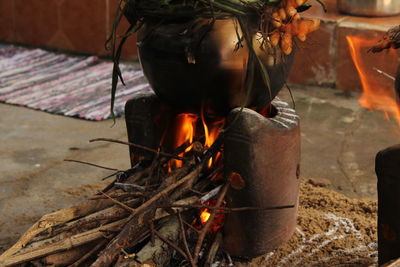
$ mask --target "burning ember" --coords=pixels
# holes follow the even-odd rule
[[[373,68],[374,66],[366,66],[366,64],[363,60],[362,50],[366,50],[376,44],[377,40],[368,40],[353,36],[347,36],[346,38],[348,43],[351,56],[361,80],[363,92],[359,102],[362,106],[371,110],[381,110],[385,115],[386,119],[390,120],[390,115],[394,117],[394,118],[400,126],[400,110],[399,101],[397,100],[394,86],[385,86],[376,79],[376,74]],[[394,49],[388,52],[394,54]]]
[[[200,217],[201,223],[203,224],[207,222],[211,215],[211,213],[207,210],[209,209],[205,209],[201,212]]]
[[[211,216],[211,211],[207,208],[201,208],[199,212],[198,218],[194,219],[193,223],[192,224],[195,228],[200,229],[207,223]],[[225,214],[223,210],[217,210],[214,218],[211,225],[210,230],[210,231],[215,233],[219,231],[224,224],[225,216]],[[208,207],[214,207],[216,204],[216,200],[212,200],[202,204]],[[221,207],[226,207],[226,203],[222,203]]]

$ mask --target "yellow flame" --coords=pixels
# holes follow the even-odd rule
[[[209,209],[206,209],[202,211],[200,215],[200,219],[203,224],[207,222],[209,219],[211,215],[211,213],[207,210]]]
[[[182,113],[177,115],[176,122],[176,127],[177,133],[174,135],[176,136],[175,141],[175,147],[179,147],[180,146],[186,142],[192,143],[194,138],[196,122],[198,118],[198,116],[194,114],[190,113]],[[171,163],[174,167],[182,167],[183,163],[182,161],[178,160],[172,160]],[[184,153],[181,153],[179,156],[183,157],[185,152],[186,153],[192,149],[192,145],[185,149]],[[172,169],[171,165],[169,166],[169,173]]]
[[[176,148],[187,142],[192,144],[196,133],[196,127],[199,118],[198,115],[191,113],[182,113],[178,114],[175,120],[175,126],[173,131],[174,137],[173,144],[173,148]],[[222,129],[224,124],[224,120],[217,121],[212,123],[211,126],[208,126],[205,120],[203,107],[200,115],[202,125],[204,130],[204,147],[211,147],[217,138],[221,129]],[[183,162],[179,160],[171,160],[168,164],[168,172],[170,172],[175,168],[183,166]],[[212,166],[221,155],[222,154],[218,152],[215,157],[210,159],[208,162],[208,167],[211,168]],[[194,145],[190,145],[184,152],[179,155],[180,157],[184,157],[186,153],[192,150],[193,146]]]

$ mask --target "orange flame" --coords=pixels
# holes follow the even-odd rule
[[[182,113],[178,114],[175,120],[175,130],[174,135],[173,148],[176,148],[187,142],[192,144],[195,136],[196,136],[196,131],[199,125],[199,116],[195,114],[191,113]],[[209,125],[207,125],[204,115],[203,109],[202,108],[200,117],[203,128],[204,134],[204,141],[203,145],[210,148],[217,138],[221,129],[223,128],[224,124],[224,120],[215,121]],[[170,172],[173,168],[177,168],[182,167],[182,161],[178,160],[171,160],[168,165],[168,171]],[[215,164],[221,156],[221,154],[219,151],[214,157],[210,159],[208,163],[208,167],[211,168],[214,162]],[[184,153],[181,153],[179,156],[183,157],[191,150],[193,146],[191,145],[185,149]]]
[[[376,40],[367,40],[354,36],[346,36],[351,56],[360,78],[363,89],[363,92],[359,102],[362,106],[371,110],[381,110],[385,115],[386,119],[390,120],[390,113],[400,126],[400,107],[396,99],[396,94],[394,86],[387,86],[377,81],[373,68],[367,69],[362,59],[361,50],[372,46],[376,44]]]
[[[177,132],[175,136],[174,147],[176,148],[182,145],[186,142],[192,143],[195,134],[196,124],[198,117],[197,115],[190,113],[182,113],[178,114],[175,120]],[[174,167],[182,167],[183,163],[179,160],[171,160],[169,167],[169,172]],[[189,147],[185,149],[185,152],[180,154],[179,156],[183,157],[185,153],[191,150],[193,146],[189,146]]]
[[[196,229],[200,229],[209,221],[211,214],[210,210],[207,208],[202,208],[199,212],[199,214],[197,218],[196,217],[192,223],[192,224]],[[215,210],[216,213],[212,222],[211,223],[210,232],[217,232],[223,227],[225,219],[225,214],[223,210]],[[211,200],[204,203],[204,204],[208,206],[215,206],[216,202],[216,200]],[[221,206],[224,207],[227,205],[223,202]]]
[[[200,220],[202,224],[205,224],[209,219],[211,215],[211,213],[207,210],[209,209],[205,209],[201,212],[200,216]]]
[[[218,123],[218,122],[214,124],[211,125],[211,129],[209,131],[209,128],[205,121],[204,114],[204,106],[202,106],[201,115],[201,119],[203,126],[205,135],[205,139],[204,146],[207,147],[211,147],[213,143],[214,143],[218,136],[220,131],[222,128],[221,123],[223,126],[223,121]],[[209,169],[211,167],[213,162],[213,158],[210,158],[208,165]],[[218,152],[215,157],[215,161],[216,161],[221,157],[220,152]]]

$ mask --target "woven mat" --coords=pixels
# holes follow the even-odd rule
[[[50,52],[40,49],[30,49],[13,46],[2,46],[0,50],[0,102],[23,106],[52,113],[92,120],[101,120],[110,118],[110,110],[112,63],[101,60],[97,57],[77,57],[64,54]],[[132,66],[121,64],[121,69],[126,86],[119,85],[116,96],[115,105],[115,113],[117,117],[123,115],[125,102],[134,95],[140,92],[151,90],[141,70]]]

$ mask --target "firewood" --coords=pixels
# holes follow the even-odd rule
[[[125,198],[130,197],[142,197],[143,195],[143,193],[137,192],[122,192],[124,193],[119,193],[109,194],[109,196],[115,199]],[[91,200],[104,199],[108,199],[108,197],[104,195],[95,195],[88,198]]]
[[[75,262],[68,267],[76,267],[81,266],[82,262],[83,263],[96,252],[104,246],[107,242],[107,240],[103,240],[100,242],[84,255]]]
[[[72,208],[80,212],[73,217],[68,217],[56,224],[50,225],[41,231],[32,232],[30,236],[30,240],[28,240],[24,243],[24,247],[28,245],[31,242],[35,242],[53,237],[63,232],[67,232],[73,229],[80,229],[89,224],[96,224],[90,228],[98,227],[100,223],[106,224],[112,220],[114,221],[121,218],[127,214],[124,210],[119,207],[114,205],[113,201],[109,199],[104,200],[90,201],[86,201],[76,206],[67,209],[63,209],[44,216],[36,223],[43,223],[48,216],[54,216],[56,219],[58,215],[66,213]],[[142,170],[127,179],[127,182],[134,182],[142,176],[145,170]],[[140,201],[137,199],[131,199],[125,203],[130,206],[134,206]],[[24,236],[28,235],[30,230],[35,228],[31,226],[31,229],[21,237],[21,241]],[[114,189],[110,192],[115,192],[119,190]],[[7,256],[7,253],[0,256]],[[79,218],[78,220],[74,220],[74,218]],[[47,234],[41,234],[47,231]],[[68,224],[64,222],[69,221]]]
[[[84,229],[97,227],[101,224],[106,224],[112,221],[115,221],[127,216],[128,212],[124,209],[116,205],[113,206],[99,211],[98,211],[81,218],[69,222],[65,224],[58,227],[55,227],[52,231],[45,235],[41,235],[34,238],[30,241],[35,242],[51,238],[59,234],[76,230],[84,231]],[[133,208],[136,204],[140,204],[138,199],[132,199],[124,203],[129,206]]]
[[[40,261],[43,262],[47,267],[48,265],[55,266],[65,266],[70,265],[77,261],[81,258],[97,244],[91,243],[76,248],[47,256],[42,260]]]
[[[184,251],[170,239],[170,233],[166,233],[159,229],[160,225],[159,219],[168,216],[168,224],[178,220],[177,230],[172,231],[177,237],[187,241],[182,219],[175,215],[183,210],[195,207],[199,203],[199,196],[194,196],[175,201],[190,192],[201,173],[207,166],[208,160],[219,150],[215,144],[205,152],[202,145],[200,150],[186,157],[183,166],[166,175],[154,170],[158,169],[166,163],[163,158],[156,157],[151,165],[144,169],[140,167],[129,173],[129,177],[125,177],[118,181],[122,184],[131,183],[143,187],[143,194],[138,197],[120,189],[114,183],[100,194],[108,199],[100,199],[99,195],[93,200],[88,201],[76,206],[60,210],[44,216],[27,231],[15,245],[0,256],[0,266],[7,266],[29,262],[50,264],[55,266],[70,264],[74,260],[72,267],[84,263],[93,255],[106,246],[92,266],[111,266],[119,256],[118,263],[125,262],[119,257],[124,250],[132,248],[150,237],[151,241],[162,241],[163,245],[158,249],[151,247],[154,253],[150,253],[147,246],[142,252],[141,262],[155,264],[169,260],[162,255],[168,255],[166,245],[177,251],[193,266],[195,265],[186,241]],[[196,194],[201,195],[205,187],[201,186],[202,190]],[[153,255],[151,259],[145,259],[149,254]],[[153,225],[149,229],[149,222]],[[206,185],[211,185],[208,180]],[[184,235],[179,235],[180,230]]]
[[[177,215],[179,223],[180,230],[182,242],[184,245],[186,256],[186,257],[188,261],[191,265],[193,267],[196,265],[193,259],[193,257],[189,248],[189,246],[187,240],[187,233],[183,222],[184,222],[183,220],[180,212],[178,212]]]
[[[75,219],[76,218],[84,217],[88,215],[108,208],[114,205],[113,201],[106,199],[100,199],[102,200],[92,201],[88,200],[75,206],[70,207],[56,211],[52,213],[45,215],[40,219],[24,233],[18,241],[10,248],[0,255],[0,262],[5,261],[9,257],[15,254],[25,247],[25,246],[31,242],[33,238],[44,232],[49,231],[58,226]],[[132,176],[127,179],[127,182],[134,182],[141,178],[146,171],[147,170],[140,170]],[[114,188],[113,192],[117,191]]]
[[[183,160],[183,158],[176,155],[171,154],[159,151],[156,150],[148,147],[137,144],[132,143],[114,139],[108,138],[98,138],[88,141],[90,142],[94,142],[103,141],[108,142],[117,143],[130,146],[139,149],[156,154],[158,154],[168,158],[175,158],[173,159]]]
[[[383,265],[380,267],[400,267],[400,257],[399,259],[391,261],[390,262]]]
[[[56,261],[61,264],[68,253],[67,252],[63,252],[53,255],[65,247],[63,245],[65,240],[73,240],[77,243],[86,243],[104,237],[103,231],[111,230],[123,225],[127,221],[121,218],[128,217],[128,212],[122,208],[115,206],[104,210],[94,213],[75,221],[73,221],[54,231],[53,235],[38,239],[21,250],[14,255],[9,257],[4,263],[0,260],[0,265],[3,266],[2,264],[8,265],[8,262],[13,262],[20,263],[28,261],[35,258],[39,258],[50,254],[52,255],[47,257],[43,260],[46,264],[52,262],[56,265]],[[102,222],[105,224],[104,220],[113,220],[120,219],[120,221],[102,226],[96,225],[98,234],[93,233],[93,229],[79,234],[74,235],[71,231],[73,229],[83,230],[86,224],[96,222],[94,223]],[[198,197],[191,197],[174,202],[174,205],[189,205],[194,204],[198,201]],[[154,220],[160,219],[170,215],[170,214],[162,209],[157,209]],[[82,246],[70,251],[71,255],[75,255],[75,250],[80,251],[87,252],[87,250],[82,250]],[[126,203],[131,204],[138,201],[134,199]],[[71,256],[72,263],[78,259]],[[179,208],[172,210],[176,211],[181,210],[184,208]],[[51,246],[53,248],[44,249]]]
[[[194,254],[194,262],[196,265],[199,258],[199,254],[205,237],[208,231],[211,226],[213,221],[216,214],[216,210],[211,210],[211,215],[199,234],[199,236],[195,247]],[[229,187],[229,183],[226,183],[222,188],[218,196],[215,207],[220,207],[222,202],[224,199]]]
[[[6,260],[7,258],[16,253],[30,242],[32,238],[45,231],[51,228],[74,219],[80,217],[82,217],[102,209],[112,206],[113,202],[109,200],[101,200],[96,202],[92,201],[86,201],[76,206],[65,208],[49,214],[45,215],[34,224],[15,244],[1,255],[0,256],[0,263]]]
[[[156,207],[163,204],[166,200],[173,201],[180,195],[188,191],[188,189],[194,181],[198,178],[203,166],[202,164],[198,164],[191,172],[175,183],[158,192],[150,199],[138,208],[130,215],[128,223],[122,230],[99,256],[97,260],[91,266],[110,266],[116,258],[120,251],[122,249],[133,243],[132,241],[140,232],[143,224],[148,222],[154,216],[154,212]],[[185,175],[185,166],[177,170],[180,175]],[[176,190],[181,194],[176,194],[175,198],[167,195],[174,192]]]
[[[211,266],[215,259],[215,257],[219,249],[222,242],[222,234],[219,232],[218,232],[208,252],[206,259],[206,266]]]
[[[89,231],[72,236],[64,239],[52,244],[48,244],[44,243],[42,247],[31,250],[24,250],[14,255],[6,257],[2,256],[2,258],[0,261],[0,266],[9,266],[29,261],[62,251],[69,250],[73,248],[81,246],[90,242],[104,238],[103,231],[108,230],[112,230],[118,228],[122,226],[128,221],[125,217],[124,219],[93,229]]]
[[[172,250],[168,249],[168,245],[158,238],[156,238],[154,245],[150,242],[137,253],[136,260],[141,263],[144,263],[148,261],[152,261],[159,266],[163,266],[166,262],[170,260]],[[160,228],[159,233],[170,240],[174,242],[178,241],[179,231],[179,225],[177,217],[173,216]]]
[[[195,196],[193,196],[180,200],[179,200],[173,203],[171,206],[178,206],[193,205],[199,201],[199,198]],[[157,209],[154,218],[154,220],[157,220],[161,218],[165,217],[169,215],[169,213],[163,209],[159,208],[161,209]],[[179,207],[177,208],[171,208],[175,213],[188,209],[185,207]]]

